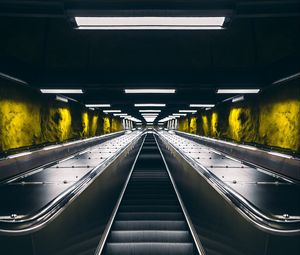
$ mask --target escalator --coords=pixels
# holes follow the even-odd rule
[[[131,175],[116,212],[106,239],[98,253],[109,255],[120,254],[124,255],[129,254],[157,254],[170,254],[174,255],[181,254],[186,255],[199,253],[182,206],[170,178],[154,136],[152,133],[148,133],[145,138],[144,142]]]

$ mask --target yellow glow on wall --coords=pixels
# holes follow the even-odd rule
[[[123,130],[123,128],[122,123],[120,119],[112,118],[112,123],[111,132],[115,132]]]
[[[232,108],[229,113],[228,122],[228,130],[227,135],[232,139],[238,141],[244,141],[248,142],[255,141],[257,135],[256,130],[256,122],[253,116],[252,117],[252,112],[250,107],[241,107],[237,108]]]
[[[70,139],[72,135],[72,126],[71,128],[72,120],[71,113],[69,109],[67,108],[49,108],[47,115],[45,117],[43,125],[44,135],[44,140],[50,142],[60,141],[61,142]]]
[[[217,138],[219,137],[218,124],[218,114],[217,112],[213,112],[211,116],[211,134],[212,136]]]
[[[88,137],[89,133],[89,116],[87,112],[83,112],[85,113],[82,113],[82,128],[81,137]]]
[[[185,119],[179,119],[178,124],[178,130],[184,132],[189,132],[189,122],[188,118],[183,118]]]
[[[98,125],[98,116],[96,115],[94,115],[92,119],[90,131],[90,136],[95,136],[97,131]]]
[[[103,133],[106,134],[111,132],[110,122],[110,118],[108,117],[103,117]]]
[[[40,105],[29,103],[20,102],[11,100],[6,100],[2,99],[0,102],[0,140],[1,150],[5,150],[41,143],[41,126]]]
[[[209,128],[208,117],[206,115],[202,115],[201,117],[202,121],[202,127],[204,135],[205,136],[209,136]]]
[[[258,142],[269,145],[274,146],[296,150],[300,150],[300,100],[287,100],[282,102],[265,104],[261,106],[259,116],[259,138]]]
[[[193,116],[192,118],[191,116],[190,123],[190,133],[195,134],[197,133],[197,117]]]

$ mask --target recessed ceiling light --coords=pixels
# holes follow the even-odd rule
[[[40,89],[41,92],[45,94],[83,94],[83,90],[81,89]]]
[[[202,108],[209,107],[213,107],[216,105],[212,104],[191,104],[188,106],[193,107],[198,107]]]
[[[97,107],[101,108],[110,107],[112,106],[109,104],[85,104],[86,107],[92,107],[99,108]]]
[[[128,114],[126,113],[115,113],[112,115],[117,116],[128,116]]]
[[[125,93],[132,94],[153,94],[151,93],[156,94],[172,94],[176,92],[176,90],[174,89],[124,89]]]
[[[121,113],[121,110],[103,110],[104,113]]]
[[[153,113],[151,112],[155,113],[159,113],[162,111],[160,110],[139,110],[140,113]]]
[[[261,90],[259,89],[218,89],[217,92],[219,94],[254,94],[259,92]]]
[[[68,103],[68,99],[67,98],[56,95],[56,100],[59,101],[63,102]]]
[[[135,107],[164,107],[167,105],[165,104],[134,104]]]
[[[236,102],[243,101],[244,100],[244,96],[242,95],[243,96],[239,96],[232,98],[232,102]]]
[[[156,113],[143,113],[140,115],[145,116],[157,116],[160,114]]]
[[[226,17],[176,17],[146,16],[142,17],[132,16],[126,17],[75,17],[75,19],[78,29],[87,29],[110,30],[122,30],[126,29],[135,30],[145,30],[149,29],[154,30],[167,30],[171,29],[182,30],[190,30],[213,29],[222,29]]]
[[[184,113],[174,113],[171,115],[176,116],[186,116],[188,114]]]
[[[196,110],[179,110],[180,113],[195,113],[198,111]]]

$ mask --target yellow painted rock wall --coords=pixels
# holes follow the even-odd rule
[[[112,118],[112,121],[111,132],[117,132],[123,130],[122,122],[121,119]]]
[[[297,80],[292,83],[281,86],[275,87],[265,91],[260,94],[247,97],[245,101],[233,104],[234,103],[221,104],[212,111],[200,111],[196,130],[196,134],[239,142],[260,144],[300,152],[300,81]],[[195,133],[195,131],[190,123],[190,127],[186,127],[188,124],[188,118],[180,119],[178,128],[180,131]]]
[[[42,115],[43,140],[47,142],[54,142],[58,141],[61,142],[67,140],[71,138],[72,131],[71,126],[72,120],[71,116],[70,109],[66,107],[52,107],[45,110]]]
[[[178,120],[178,130],[184,132],[189,132],[189,122],[188,118],[182,118]]]
[[[197,117],[193,116],[194,117],[191,117],[190,121],[190,125],[189,127],[190,133],[195,134],[196,134],[197,130]]]
[[[1,99],[0,97],[0,134],[1,150],[5,150],[27,146],[40,143],[42,141],[41,136],[41,126],[40,105],[11,100]]]
[[[103,134],[107,134],[111,132],[110,118],[108,116],[104,116],[106,117],[103,117]]]
[[[0,151],[5,151],[22,147],[35,145],[44,143],[61,142],[73,139],[78,139],[122,130],[123,128],[119,119],[111,121],[109,116],[105,116],[103,120],[97,112],[88,112],[86,108],[71,102],[67,104],[56,101],[53,96],[45,96],[27,87],[24,87],[13,84],[9,84],[5,81],[0,80]]]

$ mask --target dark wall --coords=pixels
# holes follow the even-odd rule
[[[271,147],[276,147],[298,152],[300,151],[300,88],[299,79],[287,84],[270,88],[263,91],[258,95],[247,96],[245,100],[237,103],[225,102],[218,105],[210,111],[201,111],[195,116],[193,115],[187,119],[180,119],[178,129],[185,132],[195,133],[201,135],[240,142],[255,143]]]
[[[114,119],[109,116],[104,116],[96,111],[91,111],[79,104],[74,102],[65,103],[54,100],[54,96],[41,95],[38,91],[19,85],[15,85],[1,79],[0,84],[0,151],[5,151],[26,146],[30,146],[44,143],[61,142],[73,139],[77,139],[89,137],[122,130],[121,119]]]

